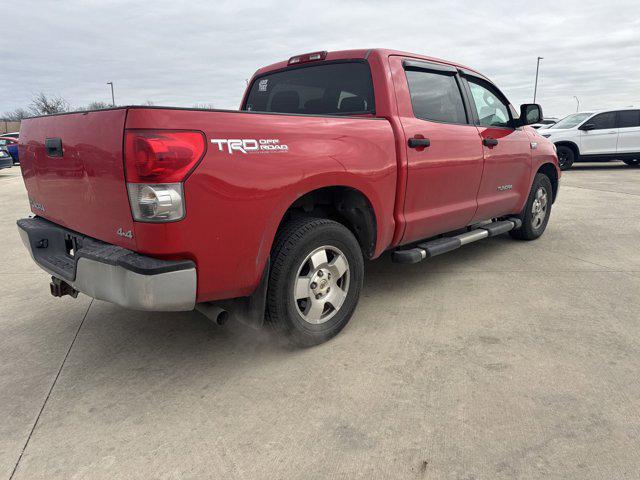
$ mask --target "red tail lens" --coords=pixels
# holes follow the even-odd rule
[[[181,182],[188,174],[202,157],[205,150],[205,140],[202,133],[190,131],[139,130],[125,131],[125,159],[126,175],[128,183],[170,183]]]

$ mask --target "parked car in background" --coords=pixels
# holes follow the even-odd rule
[[[548,128],[556,123],[557,123],[558,119],[557,118],[549,117],[550,118],[546,118],[535,124],[531,125],[534,129],[544,129]]]
[[[0,169],[2,169],[9,168],[13,166],[13,160],[12,158],[6,150],[0,150]]]
[[[20,138],[19,137],[19,132],[10,132],[6,133],[0,134],[0,137],[8,137],[16,139]]]
[[[527,126],[543,118],[539,104],[525,104],[517,111],[498,88],[480,72],[450,62],[402,52],[375,49],[303,54],[258,70],[249,83],[240,111],[188,109],[140,106],[38,117],[24,120],[21,127],[21,168],[34,217],[17,221],[24,244],[36,262],[53,276],[50,290],[55,296],[85,294],[130,308],[171,311],[198,309],[220,323],[230,314],[255,326],[269,325],[302,346],[320,343],[339,333],[354,312],[363,283],[364,259],[376,258],[389,249],[398,263],[416,263],[476,241],[509,232],[515,239],[534,240],[544,233],[558,189],[560,175],[554,146]]]
[[[574,113],[564,118],[539,134],[553,142],[556,146],[560,166],[564,171],[570,168],[575,161],[606,161],[618,159],[631,166],[640,166],[640,109],[628,108],[624,109]]]
[[[0,136],[0,149],[7,151],[12,158],[14,164],[19,164],[18,144],[18,140],[12,137]]]

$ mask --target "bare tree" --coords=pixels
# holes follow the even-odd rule
[[[30,116],[29,112],[23,108],[19,108],[15,110],[10,112],[5,112],[0,119],[6,121],[12,122],[16,122],[21,120]]]
[[[41,92],[33,98],[31,103],[28,108],[32,115],[47,115],[66,112],[69,111],[70,105],[64,98],[57,96],[48,97],[45,93]]]
[[[104,109],[111,108],[111,105],[106,103],[107,102],[99,101],[92,101],[87,105],[86,109],[89,110],[99,110]]]

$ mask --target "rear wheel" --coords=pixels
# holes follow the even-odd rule
[[[551,183],[548,177],[544,174],[538,173],[535,177],[527,202],[523,211],[519,217],[522,221],[522,226],[519,228],[510,232],[510,235],[515,238],[525,240],[534,240],[541,236],[545,231],[551,211],[552,199],[553,192]]]
[[[639,167],[640,165],[640,154],[635,158],[629,159],[625,159],[623,160],[625,164],[626,164],[633,167]]]
[[[288,223],[281,229],[272,252],[272,264],[268,289],[266,323],[282,333],[293,343],[300,346],[310,346],[324,342],[336,335],[349,321],[356,307],[362,285],[364,270],[363,259],[359,244],[353,234],[342,224],[326,219],[302,218]]]
[[[576,156],[574,151],[570,147],[562,145],[564,146],[558,146],[557,149],[558,162],[561,170],[566,170],[570,169],[574,162]]]

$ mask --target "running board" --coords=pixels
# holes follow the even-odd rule
[[[463,245],[477,241],[482,239],[499,235],[519,227],[523,224],[519,218],[509,218],[508,220],[498,221],[482,225],[475,229],[452,237],[444,237],[420,243],[413,248],[394,251],[392,259],[395,263],[401,263],[406,264],[417,263],[427,258],[431,258],[457,249]]]

